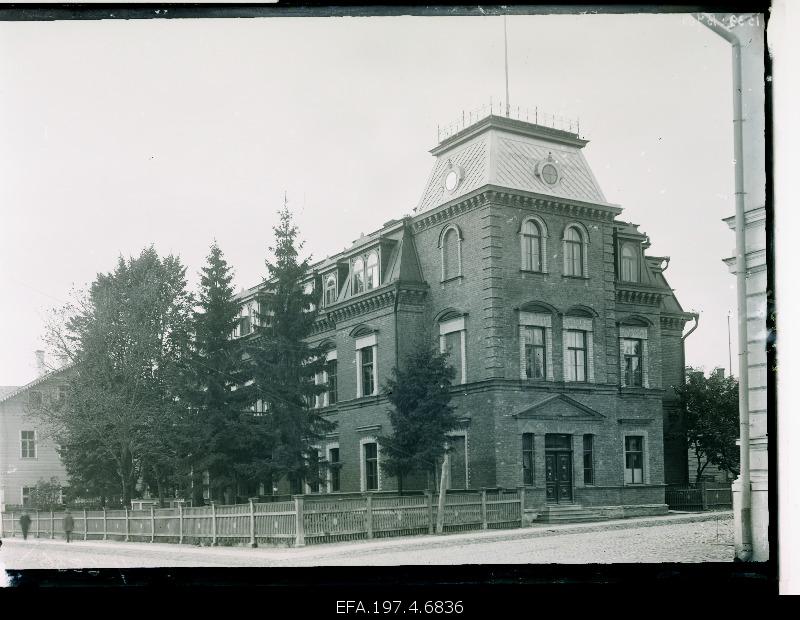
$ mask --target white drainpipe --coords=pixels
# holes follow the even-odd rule
[[[696,14],[694,18],[728,41],[732,46],[734,134],[736,258],[739,371],[740,459],[741,505],[741,534],[742,548],[737,558],[746,562],[752,555],[751,510],[749,388],[747,332],[746,280],[747,276],[745,238],[744,171],[743,160],[742,97],[741,44],[738,37],[711,14]]]

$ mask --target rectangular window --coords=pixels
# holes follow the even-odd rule
[[[252,329],[251,318],[249,314],[240,317],[240,336],[245,336],[251,333]]]
[[[23,506],[30,506],[31,502],[32,494],[34,490],[34,487],[22,487],[21,492],[21,502]]]
[[[523,326],[523,335],[525,346],[525,374],[528,379],[544,379],[546,370],[545,367],[546,354],[545,345],[545,332],[543,327]]]
[[[582,382],[586,382],[587,369],[586,332],[575,330],[568,330],[566,333],[566,342],[567,346],[566,355],[566,381]]]
[[[523,236],[524,258],[524,270],[541,272],[541,240],[539,236],[525,235]]]
[[[330,492],[340,492],[340,471],[339,448],[329,448],[330,484]]]
[[[328,389],[327,396],[329,405],[337,404],[338,400],[337,366],[337,359],[330,359],[326,365],[327,381]]]
[[[622,340],[622,351],[624,366],[623,386],[643,386],[642,375],[642,341],[638,339],[630,339],[626,338]]]
[[[319,451],[316,448],[311,448],[309,451],[308,463],[309,467],[309,476],[308,485],[311,493],[319,493],[320,491]]]
[[[631,484],[639,484],[643,483],[643,436],[625,436],[625,482]]]
[[[364,446],[364,461],[365,483],[365,490],[369,491],[378,489],[378,468],[377,443],[366,443]]]
[[[530,433],[524,433],[522,436],[522,451],[523,473],[523,485],[534,485],[534,434]]]
[[[593,435],[589,434],[583,435],[583,458],[584,480],[584,484],[589,485],[594,485],[593,462]]]
[[[35,431],[21,431],[20,435],[21,437],[21,458],[36,458],[36,435]]]
[[[454,384],[459,384],[463,383],[463,376],[462,341],[462,331],[455,331],[444,335],[444,347],[449,356],[449,362],[455,371]]]
[[[366,347],[359,350],[360,359],[361,385],[362,390],[360,396],[373,395],[375,387],[374,366],[374,347]]]

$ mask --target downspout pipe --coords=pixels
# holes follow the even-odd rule
[[[696,330],[699,325],[699,314],[697,313],[692,313],[692,317],[695,323],[693,327],[685,334],[681,337],[681,341],[684,342],[692,332]]]
[[[749,365],[748,352],[746,289],[747,279],[745,236],[745,223],[743,147],[743,135],[741,41],[736,35],[710,14],[695,14],[695,19],[729,42],[732,49],[734,133],[735,190],[736,263],[739,373],[740,455],[741,507],[741,535],[742,547],[737,558],[742,561],[749,561],[752,556],[752,541],[750,459]]]

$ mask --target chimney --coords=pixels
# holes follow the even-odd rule
[[[40,377],[46,374],[47,370],[45,366],[45,352],[42,350],[36,350],[35,352],[37,371],[37,376]]]

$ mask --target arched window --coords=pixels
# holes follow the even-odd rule
[[[370,290],[376,288],[379,284],[378,256],[376,252],[372,252],[367,256],[366,269],[366,290]]]
[[[352,285],[352,294],[356,294],[363,293],[365,289],[365,285],[364,262],[363,258],[359,257],[353,262]]]
[[[634,282],[638,280],[638,276],[636,266],[636,259],[634,250],[631,246],[626,244],[622,247],[621,266],[621,281]]]
[[[331,274],[326,277],[324,291],[324,302],[326,307],[336,303],[337,295],[337,283],[335,274]]]
[[[586,233],[579,229],[577,225],[571,225],[565,230],[563,242],[564,260],[564,275],[576,277],[586,277],[587,258],[586,253],[588,243],[588,239]]]
[[[442,269],[442,281],[457,277],[461,275],[461,237],[457,228],[452,226],[445,230],[440,242]]]
[[[529,218],[524,221],[520,230],[521,244],[521,269],[526,271],[547,272],[546,257],[547,232],[543,222],[537,218]]]

